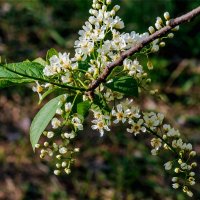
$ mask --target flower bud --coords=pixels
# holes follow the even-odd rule
[[[56,175],[60,175],[61,171],[60,173],[60,170],[54,170],[54,174]]]
[[[156,22],[157,23],[161,25],[163,22],[161,18],[159,17],[157,17]]]
[[[39,148],[40,146],[40,144],[35,144],[35,148]]]
[[[174,34],[173,33],[169,33],[167,37],[169,38],[173,38],[174,36]]]
[[[94,6],[96,6],[96,9],[99,9],[97,10],[101,9],[101,4],[98,3]]]
[[[48,132],[47,133],[47,138],[52,138],[54,136],[54,132],[50,131]]]
[[[60,163],[56,163],[56,167],[59,168],[61,167],[61,164]]]
[[[169,12],[165,12],[164,14],[164,18],[167,20],[171,19],[170,18],[170,16]]]
[[[110,5],[112,1],[110,0],[106,0],[106,4],[109,5]]]
[[[180,169],[179,168],[175,168],[174,172],[177,173],[181,172],[180,171]]]
[[[173,185],[172,183],[172,187],[175,189],[178,189],[179,188],[179,184],[178,183],[174,183]]]
[[[112,15],[110,16],[115,16],[116,12],[113,10],[111,10],[110,14]]]
[[[63,163],[62,161],[62,167],[66,167],[67,165],[68,164],[64,161]]]
[[[49,146],[49,143],[48,142],[44,142],[44,146],[47,147]]]
[[[178,31],[179,30],[179,26],[176,26],[176,27],[171,30],[173,31]]]
[[[151,35],[152,34],[156,31],[155,30],[153,26],[152,27],[151,25],[148,29]]]
[[[177,182],[178,181],[178,177],[173,177],[172,180],[172,182]]]
[[[181,158],[180,160],[179,158],[178,163],[181,164],[183,163]]]
[[[190,197],[194,196],[192,195],[194,194],[190,191],[187,191],[187,195]]]
[[[193,168],[197,167],[197,163],[195,162],[194,161],[191,165],[192,169]]]
[[[148,69],[151,70],[153,69],[153,65],[151,61],[148,61],[147,64]]]
[[[160,42],[159,46],[162,47],[164,47],[165,46],[165,42]]]
[[[70,174],[71,172],[72,171],[68,168],[63,169],[65,170],[66,174]]]
[[[107,10],[107,6],[105,5],[103,5],[102,8],[103,11],[106,11]]]
[[[193,157],[196,156],[196,151],[191,151],[189,155],[189,156]]]
[[[113,9],[116,13],[120,8],[120,6],[119,5],[115,5],[113,8]]]
[[[190,172],[189,175],[191,176],[195,176],[195,173],[194,172]]]

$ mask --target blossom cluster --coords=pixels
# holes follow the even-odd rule
[[[51,121],[52,131],[44,131],[45,141],[40,144],[36,144],[36,148],[40,148],[40,157],[43,158],[47,156],[51,157],[55,162],[55,168],[54,172],[57,176],[64,170],[68,175],[71,171],[71,166],[75,160],[74,156],[80,149],[74,145],[74,141],[78,133],[83,130],[84,117],[79,114],[77,110],[77,98],[82,102],[89,102],[90,110],[93,114],[91,129],[99,132],[101,136],[110,131],[113,125],[122,123],[127,125],[127,132],[136,136],[141,133],[145,133],[151,136],[152,155],[158,155],[162,150],[171,152],[175,155],[175,160],[170,160],[164,164],[164,168],[176,174],[172,179],[172,187],[176,189],[180,187],[186,192],[188,196],[192,196],[189,186],[195,184],[195,174],[193,169],[197,164],[190,159],[195,156],[196,152],[192,150],[192,144],[182,142],[180,133],[169,125],[164,123],[164,115],[160,113],[148,112],[141,112],[138,106],[136,106],[132,99],[128,99],[124,100],[125,94],[119,91],[112,90],[103,83],[94,91],[94,96],[100,97],[101,101],[99,104],[83,92],[67,90],[68,96],[64,94],[64,98],[59,103],[61,106],[57,109],[56,114]],[[140,43],[144,39],[164,26],[163,20],[159,17],[156,20],[155,27],[150,26],[147,33],[139,34],[135,32],[127,33],[121,33],[120,30],[124,28],[124,23],[120,17],[116,16],[117,11],[121,8],[117,5],[111,8],[111,0],[93,0],[92,9],[88,10],[91,15],[79,33],[79,37],[74,46],[75,50],[74,56],[70,57],[70,53],[58,53],[52,56],[47,62],[43,70],[44,76],[56,83],[78,88],[88,89],[88,85],[99,77],[108,65],[120,57],[121,53]],[[142,66],[136,56],[124,59],[122,67],[112,73],[107,82],[112,81],[113,78],[126,76],[131,77],[137,82],[139,88],[143,88],[151,81],[148,77],[148,71],[154,67],[148,59],[147,66],[148,70]],[[151,53],[157,52],[159,48],[165,46],[162,38],[153,41],[146,50],[141,50],[140,53],[147,57]],[[42,92],[57,87],[49,83],[43,85],[37,82],[33,89],[42,98]],[[164,15],[166,25],[169,24],[170,17],[168,11]],[[172,38],[174,33],[170,33],[167,37]],[[178,30],[177,26],[174,30]]]

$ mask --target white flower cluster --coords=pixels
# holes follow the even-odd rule
[[[65,97],[58,103],[63,105],[62,106],[62,107],[56,110],[57,117],[55,117],[51,120],[51,124],[53,131],[44,131],[43,133],[45,137],[46,135],[46,141],[42,144],[36,144],[35,147],[41,149],[40,152],[40,158],[45,158],[45,156],[49,156],[56,161],[55,165],[57,169],[53,171],[55,175],[59,175],[62,171],[63,169],[68,175],[71,171],[70,167],[73,162],[74,162],[74,158],[73,158],[75,153],[79,152],[79,148],[73,146],[73,145],[69,143],[75,138],[77,131],[83,130],[83,126],[82,121],[79,117],[78,115],[74,114],[70,115],[70,113],[72,109],[72,104],[69,102],[66,103],[66,97]],[[63,130],[64,126],[70,128],[65,131]]]
[[[48,62],[43,71],[44,75],[54,82],[72,87],[87,89],[89,84],[98,78],[100,74],[104,71],[106,66],[120,57],[122,51],[124,51],[138,44],[145,38],[154,33],[156,28],[158,30],[164,26],[162,19],[158,17],[155,24],[155,29],[153,26],[149,27],[149,33],[139,34],[134,32],[128,33],[121,33],[117,30],[124,28],[124,23],[116,14],[120,7],[117,5],[110,9],[111,0],[93,0],[92,9],[88,10],[91,15],[79,33],[80,37],[75,43],[75,54],[73,58],[70,58],[70,54],[65,53],[63,54],[59,53],[51,57]],[[137,135],[143,132],[153,136],[151,140],[152,151],[152,155],[157,155],[163,150],[167,150],[174,153],[176,158],[164,164],[165,169],[174,171],[176,176],[172,178],[174,189],[182,187],[183,191],[192,197],[192,193],[188,188],[189,185],[194,185],[195,181],[193,169],[196,165],[196,162],[191,163],[191,158],[195,156],[196,152],[192,150],[192,144],[183,143],[179,132],[167,124],[163,124],[164,116],[162,113],[146,112],[142,113],[138,107],[134,105],[133,100],[128,99],[121,101],[125,94],[114,91],[102,84],[94,91],[94,95],[99,96],[105,105],[98,105],[84,93],[81,93],[82,97],[81,102],[90,101],[91,105],[90,109],[93,113],[94,117],[91,121],[92,123],[91,128],[99,132],[102,137],[106,131],[111,131],[111,126],[118,123],[128,124],[127,132]],[[74,98],[70,100],[66,97],[59,103],[63,105],[56,111],[56,116],[52,119],[51,124],[53,131],[45,131],[44,134],[47,139],[42,145],[37,144],[36,147],[41,149],[40,157],[43,158],[47,155],[56,159],[56,170],[53,172],[58,176],[63,170],[68,174],[71,172],[70,167],[74,160],[74,154],[79,151],[79,148],[73,146],[72,142],[79,131],[83,130],[83,117],[78,114],[76,108],[76,99],[80,92],[68,90],[68,95]],[[151,81],[147,78],[147,74],[136,57],[131,59],[127,57],[123,62],[123,66],[118,71],[114,71],[111,77],[107,82],[112,81],[113,78],[127,76],[132,77],[137,83],[139,87]],[[144,54],[158,51],[160,47],[164,46],[163,38],[155,40],[151,43],[150,47],[145,50]],[[40,95],[44,88],[50,89],[55,86],[49,83],[42,85],[38,81],[33,89]],[[164,16],[167,25],[169,24],[170,14],[166,12]],[[150,71],[153,67],[152,62],[148,61],[147,66]],[[185,178],[183,184],[181,178],[183,174]],[[167,37],[173,37],[172,32]],[[109,109],[105,109],[106,105]]]

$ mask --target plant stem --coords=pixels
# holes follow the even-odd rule
[[[175,148],[169,143],[164,139],[157,133],[149,128],[150,127],[145,126],[145,127],[148,131],[149,132],[156,136],[158,138],[162,140],[163,142],[163,143],[167,144],[168,148],[169,146],[170,148],[177,156],[178,157],[180,157]]]

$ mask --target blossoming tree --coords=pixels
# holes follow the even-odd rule
[[[79,32],[80,38],[74,43],[75,52],[72,58],[69,53],[59,53],[54,49],[50,49],[47,53],[46,60],[38,58],[33,61],[26,61],[19,63],[1,64],[0,71],[0,86],[1,88],[18,84],[35,82],[33,89],[39,96],[39,102],[41,102],[51,93],[60,94],[48,102],[37,114],[33,120],[30,130],[30,138],[33,149],[40,149],[40,156],[43,160],[47,155],[56,161],[54,174],[58,175],[64,172],[68,174],[71,173],[71,166],[75,160],[75,154],[80,151],[75,145],[76,137],[80,131],[84,130],[84,123],[89,113],[93,114],[91,129],[98,131],[101,137],[107,132],[111,131],[111,127],[116,124],[122,123],[127,126],[126,131],[136,136],[142,133],[147,134],[151,137],[152,155],[159,155],[160,152],[165,151],[171,152],[172,156],[169,160],[165,161],[164,168],[171,171],[172,175],[172,187],[175,189],[180,188],[191,198],[193,194],[188,186],[195,185],[195,176],[194,169],[198,164],[192,159],[196,154],[191,144],[183,141],[180,132],[164,122],[164,114],[140,110],[139,106],[134,103],[134,98],[138,98],[141,91],[148,88],[151,81],[148,75],[148,71],[153,69],[153,65],[149,59],[150,54],[159,51],[160,47],[165,47],[165,40],[175,37],[173,32],[179,30],[179,25],[192,19],[200,13],[200,7],[199,7],[184,15],[175,19],[171,19],[168,12],[164,13],[164,18],[157,17],[155,26],[150,26],[147,33],[139,34],[135,32],[127,33],[119,31],[124,28],[124,23],[120,17],[116,16],[117,11],[121,8],[117,5],[111,6],[111,0],[93,0],[92,9],[88,10],[91,15],[83,27]],[[145,67],[140,64],[140,58],[148,60]],[[44,144],[39,141],[42,134],[46,138]],[[45,130],[49,122],[53,128],[50,130]],[[156,90],[151,90],[152,95],[156,93]]]

